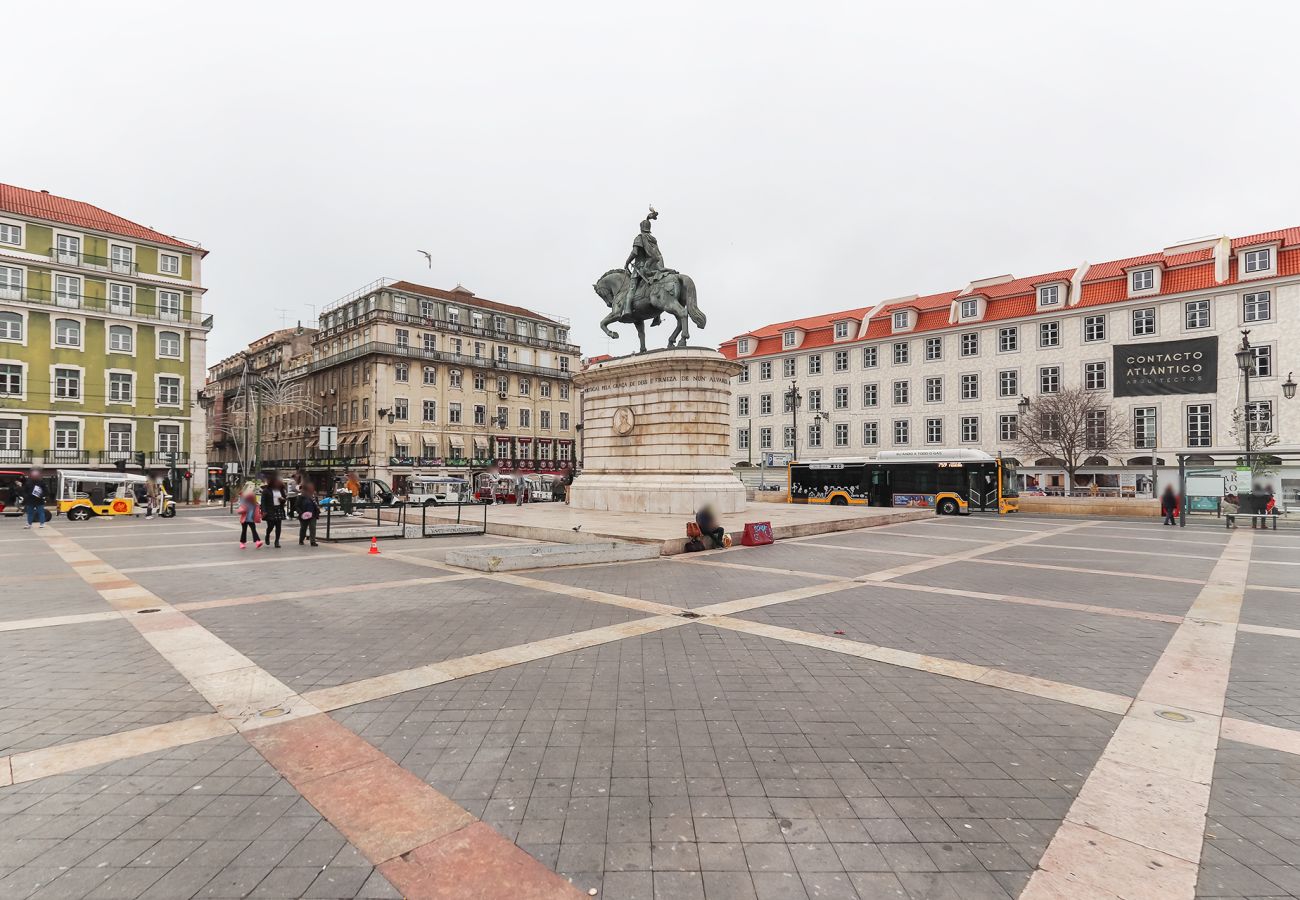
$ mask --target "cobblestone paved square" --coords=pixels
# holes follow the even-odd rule
[[[33,561],[29,588],[0,597],[0,897],[465,897],[756,900],[760,898],[1267,898],[1300,896],[1300,625],[1297,535],[1043,517],[937,519],[672,559],[494,575],[446,566],[449,548],[518,543],[489,535],[383,542],[379,557],[357,544],[239,551],[228,515],[184,509],[175,521],[66,523],[31,532],[0,522],[0,559]]]

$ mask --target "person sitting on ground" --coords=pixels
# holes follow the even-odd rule
[[[717,521],[711,506],[704,506],[697,513],[695,519],[703,537],[707,538],[712,544],[714,548],[724,548],[725,530]]]

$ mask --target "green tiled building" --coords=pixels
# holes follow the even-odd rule
[[[161,471],[172,453],[178,465],[194,472],[193,487],[205,484],[206,450],[205,417],[195,401],[206,374],[206,336],[213,322],[202,311],[201,262],[206,250],[85,203],[0,183],[0,468],[40,465],[50,468],[112,467],[121,459],[138,472],[137,453],[144,453],[145,470]]]

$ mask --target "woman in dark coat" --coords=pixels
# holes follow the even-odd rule
[[[1161,497],[1161,513],[1164,517],[1163,525],[1175,526],[1175,517],[1178,511],[1178,497],[1172,485],[1167,485]]]
[[[274,547],[279,548],[282,525],[285,515],[287,500],[287,489],[283,482],[276,476],[272,476],[263,487],[261,494],[261,505],[264,521],[266,525],[266,543],[271,544],[274,535]]]

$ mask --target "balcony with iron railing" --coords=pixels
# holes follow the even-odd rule
[[[89,455],[88,451],[77,449],[46,449],[42,455],[45,463],[49,465],[84,465],[89,463]]]
[[[193,327],[212,328],[212,316],[143,304],[135,300],[123,302],[71,292],[24,286],[17,287],[0,287],[0,300],[35,304],[55,308],[124,316],[158,322],[181,324]]]
[[[48,255],[51,262],[63,266],[69,266],[103,273],[133,276],[138,275],[138,265],[132,260],[123,260],[91,255],[56,247],[51,248]]]
[[[390,343],[374,341],[316,360],[307,367],[307,373],[317,372],[373,354],[381,354],[403,357],[423,361],[438,362],[467,368],[494,369],[532,375],[554,379],[568,379],[572,377],[572,372],[528,364],[469,356]]]
[[[30,465],[33,461],[34,456],[32,449],[0,449],[0,465]]]
[[[481,338],[499,343],[511,343],[578,356],[581,352],[578,346],[570,343],[484,328],[443,319],[439,319],[382,309],[371,310],[339,325],[318,331],[316,342],[351,331],[359,326],[379,321],[385,321],[475,338]]]

